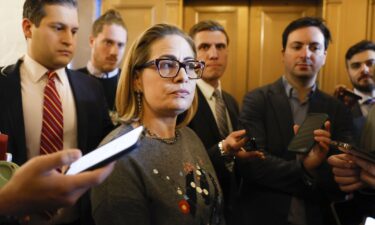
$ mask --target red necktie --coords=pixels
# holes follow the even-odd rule
[[[43,115],[40,148],[40,154],[47,154],[51,153],[56,152],[63,149],[63,116],[61,100],[56,88],[54,78],[58,75],[52,71],[47,71],[48,81],[46,86],[44,90]]]

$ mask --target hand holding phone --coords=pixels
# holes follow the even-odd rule
[[[342,85],[338,85],[335,90],[334,92],[334,96],[344,103],[347,106],[351,108],[358,100],[362,99],[362,97],[353,92],[353,91]]]
[[[105,165],[117,159],[127,152],[128,152],[136,148],[139,138],[143,131],[143,125],[128,132],[101,146],[95,150],[83,156],[73,163],[70,166],[66,173],[68,175],[78,174],[79,173],[87,170],[91,170]]]
[[[316,142],[314,138],[314,130],[320,129],[324,127],[324,123],[328,120],[328,115],[323,113],[309,113],[299,128],[297,132],[291,141],[288,146],[288,150],[292,152],[307,154],[313,147]]]
[[[373,151],[365,151],[364,149],[360,149],[350,144],[338,141],[331,141],[330,144],[331,146],[336,148],[341,151],[355,156],[368,161],[372,163],[375,163],[375,152]]]

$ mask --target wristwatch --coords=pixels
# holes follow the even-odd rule
[[[225,150],[224,152],[223,145],[224,140],[223,140],[218,143],[218,147],[220,151],[221,156],[228,156],[228,154]]]

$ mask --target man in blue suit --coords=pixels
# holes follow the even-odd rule
[[[22,27],[27,43],[27,53],[15,64],[1,68],[0,81],[0,131],[9,136],[8,150],[13,156],[13,161],[21,165],[30,158],[40,154],[43,113],[44,89],[47,83],[47,71],[54,71],[57,75],[53,78],[57,92],[60,97],[63,117],[63,149],[70,148],[79,148],[84,154],[94,149],[105,135],[113,128],[107,110],[107,105],[102,88],[96,80],[79,72],[74,72],[66,68],[67,64],[71,61],[76,47],[76,34],[79,27],[76,0],[26,0],[24,4]],[[67,215],[62,223],[80,222],[78,217]],[[86,213],[91,213],[86,201],[82,201],[80,205],[85,207]],[[90,221],[80,221],[86,224]]]

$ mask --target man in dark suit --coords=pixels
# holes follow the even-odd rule
[[[355,44],[348,49],[345,56],[347,71],[351,82],[354,88],[354,93],[362,99],[350,99],[350,91],[348,96],[344,95],[344,89],[341,90],[342,96],[348,97],[344,99],[351,100],[348,105],[351,109],[353,116],[353,120],[355,128],[355,134],[356,144],[361,148],[368,151],[375,150],[371,148],[374,133],[372,126],[374,119],[373,105],[375,102],[375,84],[374,80],[375,72],[375,43],[365,40]],[[354,160],[349,154],[339,154],[330,157],[328,161],[332,166],[336,181],[339,185],[341,190],[349,193],[353,193],[350,200],[336,203],[336,207],[342,224],[353,225],[359,224],[363,219],[363,217],[370,215],[375,217],[375,191],[366,189],[369,185],[371,186],[374,179],[374,172],[372,168],[370,171],[370,166],[359,168],[356,161],[361,159]],[[372,164],[369,162],[359,162],[363,164]]]
[[[119,68],[121,62],[124,54],[127,38],[127,28],[119,12],[112,9],[106,12],[97,19],[93,24],[90,38],[91,56],[90,60],[87,64],[87,66],[78,70],[79,71],[93,76],[102,84],[108,104],[109,110],[114,112],[114,104],[118,80],[121,71]]]
[[[252,160],[239,163],[239,170],[244,182],[240,195],[238,224],[275,225],[295,224],[302,225],[324,225],[335,224],[330,209],[330,200],[343,196],[334,181],[331,170],[326,161],[326,155],[334,152],[329,146],[330,139],[351,142],[352,118],[349,111],[341,102],[319,90],[316,84],[318,72],[325,62],[327,50],[330,39],[330,32],[321,20],[317,18],[304,17],[291,22],[283,32],[282,41],[282,55],[285,71],[283,77],[271,84],[261,87],[246,94],[240,116],[240,126],[250,132],[256,137],[259,147],[265,150],[265,160]],[[302,155],[288,151],[288,145],[294,135],[293,125],[301,125],[308,113],[327,113],[330,121],[325,123],[326,130],[320,129],[314,131],[314,139],[317,143],[308,154]]]
[[[46,107],[46,93],[47,87],[52,82],[54,84],[52,92],[56,92],[59,100],[53,103],[60,105],[62,113],[62,121],[61,128],[56,129],[63,134],[60,141],[62,149],[73,148],[79,148],[84,154],[94,149],[105,135],[113,128],[107,110],[107,106],[101,86],[96,80],[79,72],[74,72],[65,68],[73,56],[76,44],[76,33],[78,29],[78,14],[75,0],[50,0],[40,1],[26,0],[24,4],[22,27],[27,43],[27,53],[15,64],[1,68],[0,81],[0,131],[10,136],[8,150],[13,156],[13,161],[21,165],[30,158],[39,155],[42,149],[42,136],[53,134],[55,132],[43,132],[42,128],[46,122],[45,115],[46,111],[57,108]],[[68,223],[73,222],[80,223],[77,217],[68,213],[60,223]],[[87,206],[84,199],[79,206]],[[90,213],[90,208],[84,208],[85,213]],[[80,222],[88,224],[89,220]],[[47,74],[55,75],[48,78]],[[55,125],[50,120],[49,125]],[[56,141],[52,144],[57,146]]]
[[[350,47],[347,51],[345,56],[347,72],[352,85],[353,85],[354,89],[353,91],[355,95],[360,97],[360,100],[351,96],[350,92],[344,92],[345,86],[341,85],[337,88],[336,95],[346,103],[350,108],[352,112],[355,129],[356,144],[360,146],[360,141],[362,133],[362,129],[364,125],[370,108],[375,102],[375,83],[374,79],[375,73],[375,43],[367,40],[363,40]]]
[[[201,139],[207,150],[216,172],[223,191],[225,203],[225,214],[227,223],[230,223],[237,183],[233,169],[233,156],[239,151],[246,141],[244,130],[236,131],[239,111],[238,103],[230,94],[221,89],[220,79],[223,75],[227,65],[228,49],[227,49],[229,41],[228,36],[223,26],[216,22],[208,20],[199,22],[190,29],[190,35],[194,40],[197,51],[197,59],[205,62],[205,68],[203,72],[202,79],[197,81],[198,108],[194,117],[188,126],[194,130]],[[255,154],[249,153],[250,156],[258,156]],[[218,109],[221,105],[222,109]]]

